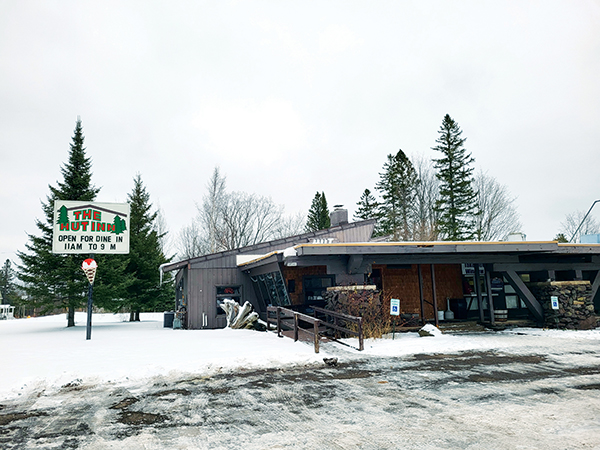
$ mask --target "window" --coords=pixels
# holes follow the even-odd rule
[[[221,306],[224,299],[230,299],[235,301],[241,304],[242,297],[241,292],[242,290],[240,285],[236,285],[232,286],[216,286],[216,297],[217,315],[224,315],[225,313]]]
[[[321,303],[323,300],[323,295],[327,288],[335,285],[335,275],[312,275],[303,277],[303,290],[306,304],[310,304]]]
[[[262,275],[252,276],[251,279],[255,284],[255,290],[262,300],[265,305],[280,306],[286,306],[291,304],[288,293],[286,289],[285,282],[279,271],[276,271]]]

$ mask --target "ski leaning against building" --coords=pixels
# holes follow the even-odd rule
[[[52,253],[71,254],[129,254],[129,231],[130,207],[128,203],[104,203],[80,201],[68,201],[56,200],[54,206],[53,242]]]

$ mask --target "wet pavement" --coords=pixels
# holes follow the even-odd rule
[[[356,449],[437,448],[458,449],[536,448],[553,449],[600,448],[600,355],[591,344],[580,344],[566,355],[559,353],[517,355],[506,352],[473,351],[454,354],[418,354],[400,358],[352,356],[344,359],[344,351],[335,350],[340,362],[336,365],[297,366],[264,370],[245,370],[201,376],[155,378],[146,383],[92,384],[76,380],[57,389],[32,388],[21,396],[0,404],[0,449],[105,448],[129,448],[276,449],[291,448]]]

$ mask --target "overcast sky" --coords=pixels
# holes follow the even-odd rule
[[[289,213],[306,212],[316,191],[324,191],[330,205],[345,204],[352,214],[364,188],[374,188],[387,155],[402,149],[409,155],[438,156],[431,150],[446,112],[459,123],[476,164],[506,186],[515,197],[527,240],[551,240],[567,213],[587,210],[600,193],[600,2],[591,0],[549,1],[277,1],[52,1],[2,0],[0,12],[0,258],[16,261],[15,251],[25,249],[26,233],[38,234],[34,219],[42,217],[40,202],[61,177],[60,166],[66,162],[77,116],[82,117],[87,153],[93,162],[93,183],[101,188],[97,201],[124,202],[139,171],[155,205],[161,206],[173,236],[192,220],[210,174],[217,164],[226,176],[228,188],[271,197]]]

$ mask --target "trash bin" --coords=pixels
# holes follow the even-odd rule
[[[169,312],[164,312],[164,327],[173,328],[173,324],[175,313],[176,312],[171,311]]]
[[[467,307],[468,307],[467,302],[464,298],[456,298],[454,299],[450,299],[450,310],[454,312],[455,319],[467,319],[468,312]]]

